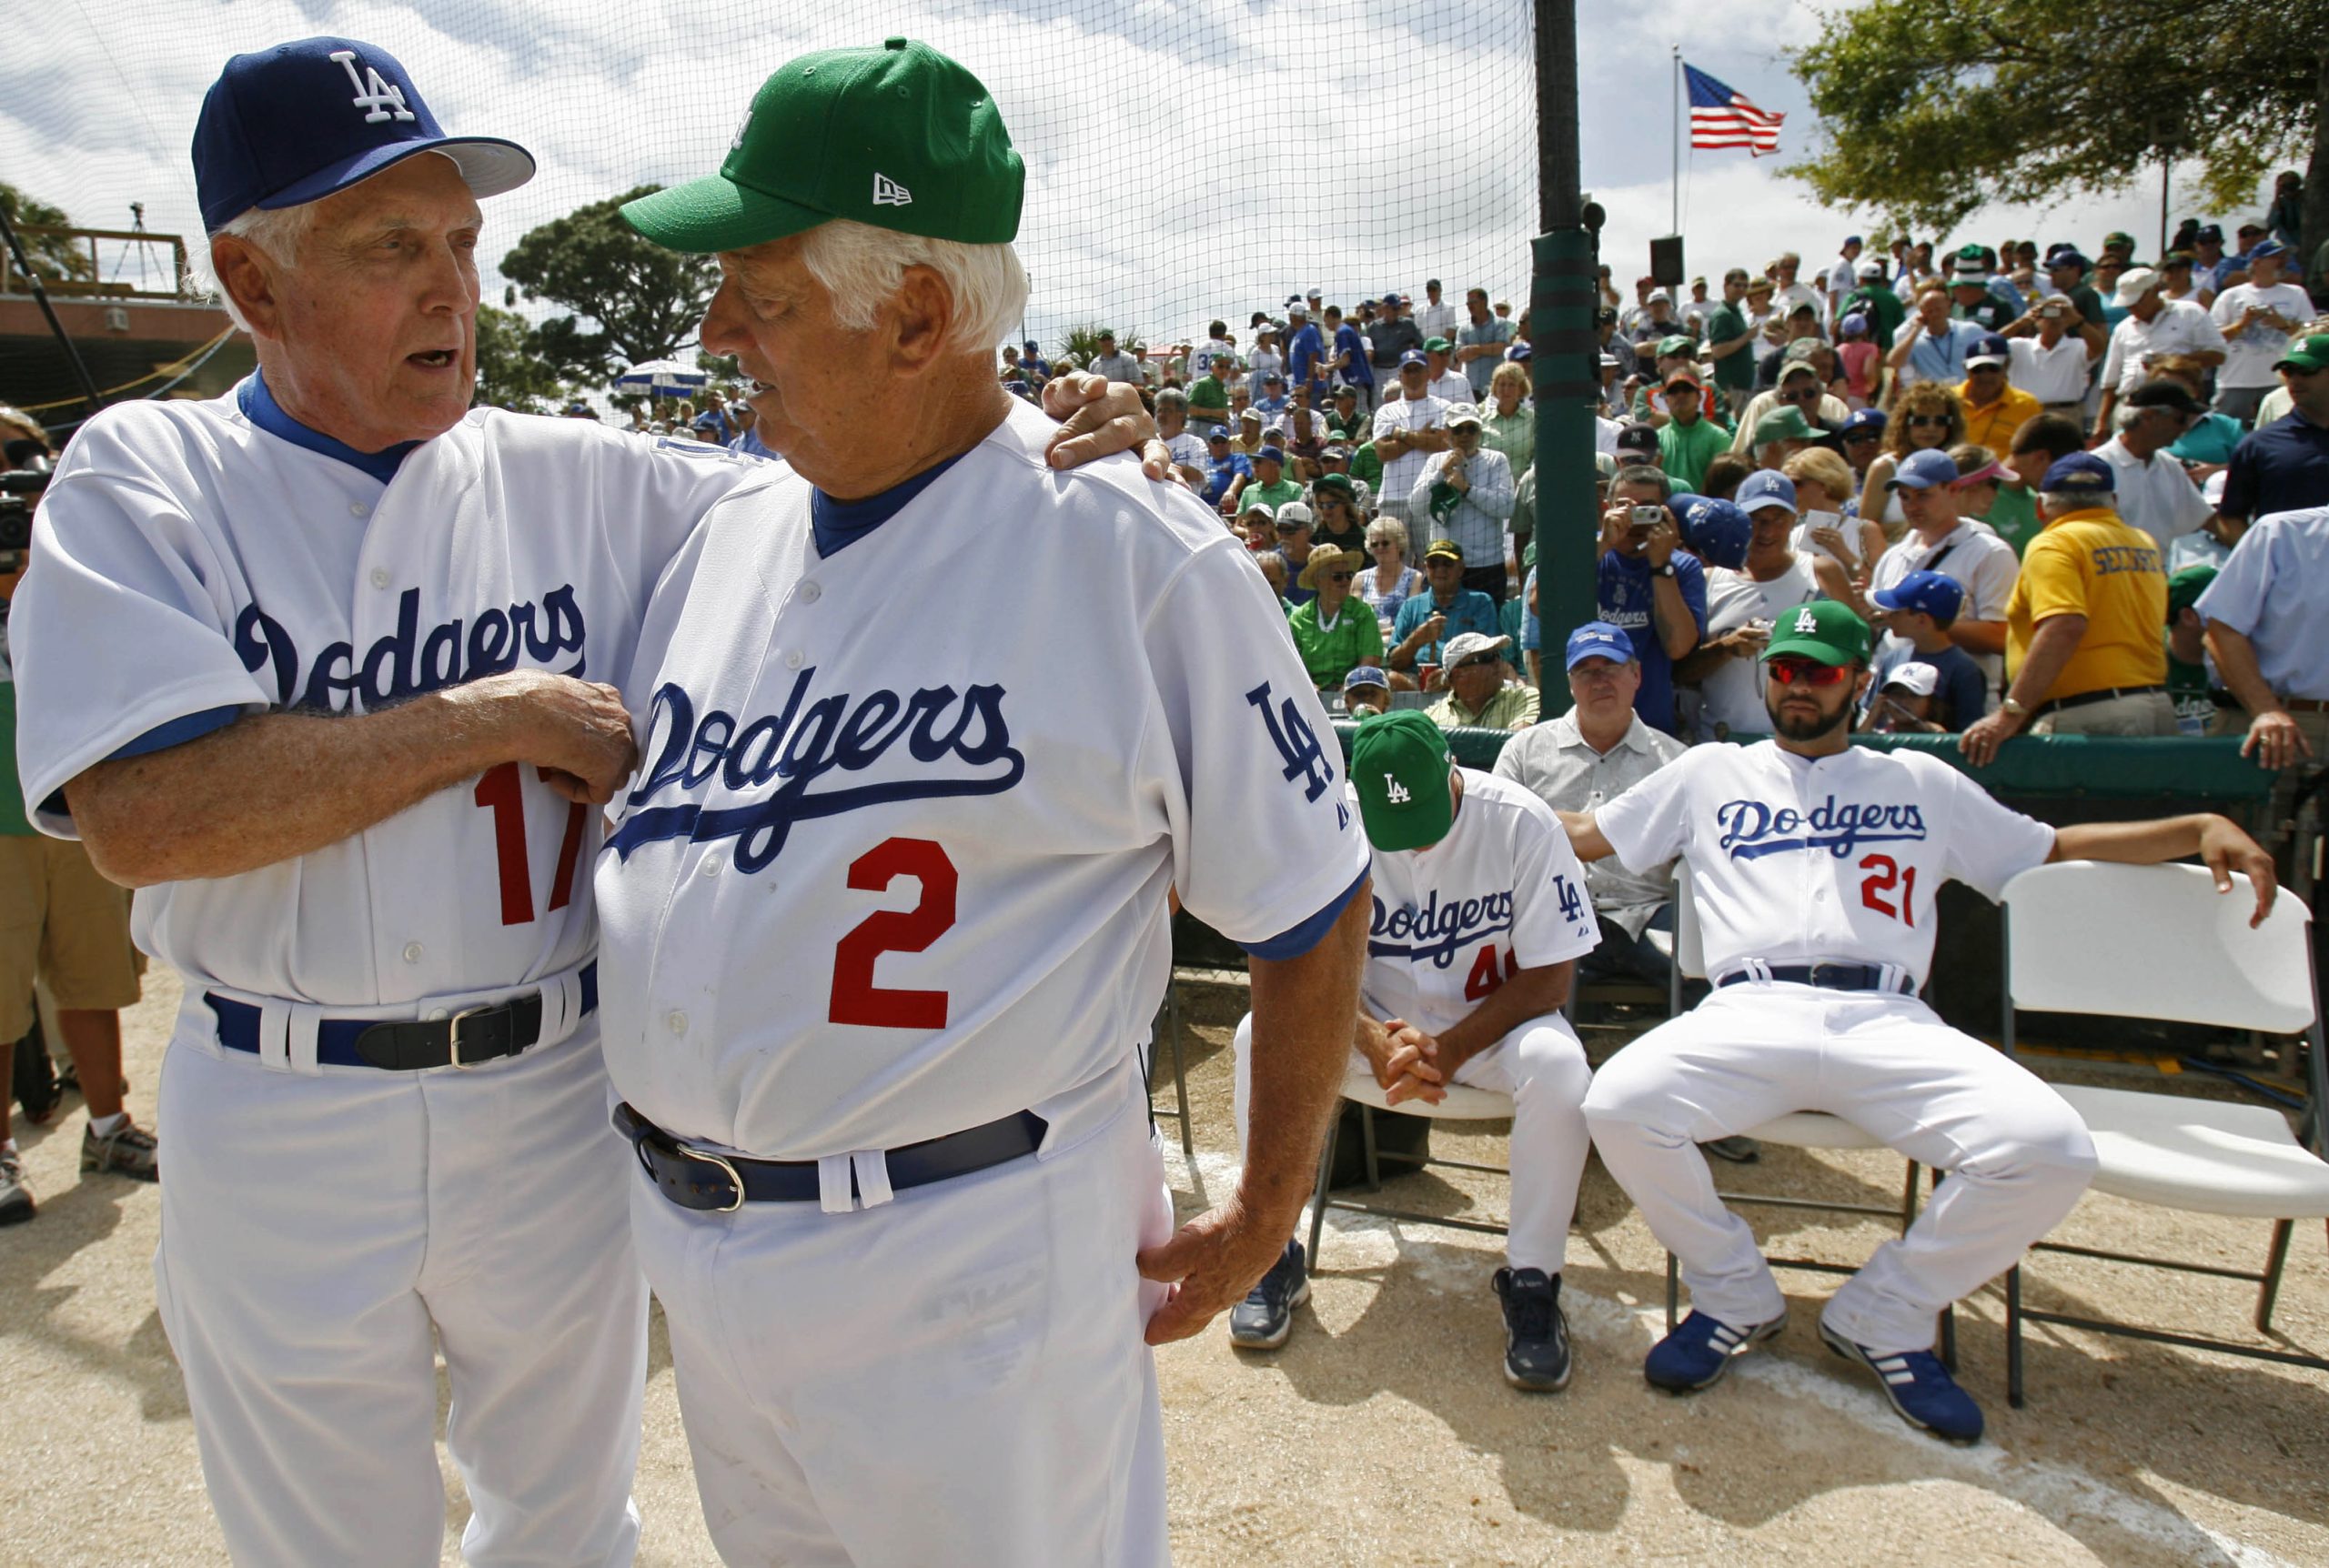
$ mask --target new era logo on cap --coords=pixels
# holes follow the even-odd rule
[[[910,205],[912,199],[910,191],[903,186],[877,171],[873,176],[872,201],[874,205],[899,206]]]

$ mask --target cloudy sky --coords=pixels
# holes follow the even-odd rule
[[[670,183],[714,169],[754,89],[773,66],[806,49],[877,43],[893,31],[926,39],[970,65],[996,95],[1032,176],[1020,245],[1035,283],[1027,329],[1049,344],[1071,323],[1104,320],[1153,341],[1183,341],[1217,314],[1235,323],[1315,283],[1341,302],[1396,286],[1420,298],[1427,276],[1522,302],[1536,207],[1528,0],[420,0],[405,5],[317,0],[51,0],[18,12],[0,66],[0,175],[93,226],[127,226],[131,200],[145,201],[149,226],[194,236],[199,227],[187,148],[202,95],[228,54],[317,33],[355,36],[398,55],[448,128],[510,136],[538,155],[541,176],[488,205],[489,258],[535,223],[648,180]],[[1781,52],[1817,35],[1815,10],[1800,0],[1579,0],[1584,180],[1609,211],[1603,252],[1622,281],[1647,268],[1647,238],[1669,227],[1671,49],[1787,118],[1779,158],[1685,149],[1682,228],[1693,273],[1760,262],[1788,247],[1819,266],[1876,216],[1826,211],[1776,168],[1810,147],[1817,128]],[[2092,245],[2117,226],[2153,245],[2160,198],[2157,179],[2118,196],[1980,215],[1961,238],[2073,237]]]

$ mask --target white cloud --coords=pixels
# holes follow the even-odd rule
[[[773,66],[805,49],[874,43],[890,31],[924,38],[972,65],[998,97],[1031,172],[1020,246],[1036,283],[1029,326],[1049,342],[1070,323],[1099,318],[1156,341],[1195,336],[1215,314],[1235,323],[1314,283],[1344,303],[1396,286],[1418,296],[1427,276],[1524,302],[1537,201],[1529,6],[1517,0],[832,0],[812,6],[680,4],[672,0],[441,0],[388,6],[328,0],[111,0],[49,5],[23,15],[0,71],[0,175],[94,225],[123,225],[138,199],[152,227],[199,236],[188,144],[203,93],[229,53],[322,32],[351,34],[399,55],[449,128],[512,136],[542,160],[538,180],[488,205],[489,256],[537,223],[647,180],[672,182],[713,169],[752,92]],[[1789,117],[1783,151],[1803,148],[1811,117],[1780,52],[1816,35],[1817,16],[1794,0],[1739,0],[1713,9],[1685,0],[1580,5],[1580,125],[1585,179],[1610,213],[1604,252],[1621,279],[1646,268],[1646,240],[1668,228],[1671,41],[1685,40],[1690,60]],[[1707,152],[1689,164],[1685,228],[1692,270],[1710,272],[1795,247],[1813,265],[1868,216],[1828,213],[1775,171],[1780,160]],[[2046,214],[1982,213],[1968,236],[2098,238],[2108,228],[2156,231],[2156,187],[2115,198],[2073,201]]]

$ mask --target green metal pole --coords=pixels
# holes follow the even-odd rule
[[[1593,406],[1598,385],[1595,243],[1585,224],[1579,174],[1578,75],[1574,0],[1538,0],[1535,7],[1541,234],[1532,242],[1531,362],[1536,433],[1535,537],[1542,644],[1542,712],[1549,719],[1571,706],[1560,654],[1569,631],[1596,616],[1597,574]]]

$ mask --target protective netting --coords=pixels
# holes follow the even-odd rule
[[[0,177],[88,226],[129,229],[136,201],[151,230],[184,235],[198,255],[200,228],[187,147],[203,94],[229,54],[321,33],[360,38],[399,57],[448,130],[519,139],[541,160],[539,178],[487,204],[489,265],[532,226],[649,180],[670,184],[714,168],[753,90],[773,66],[802,51],[919,36],[963,61],[994,92],[1031,176],[1019,247],[1035,283],[1023,336],[1055,352],[1071,327],[1104,324],[1144,345],[1202,343],[1210,319],[1225,318],[1245,345],[1249,317],[1316,286],[1341,306],[1400,289],[1423,310],[1427,278],[1445,278],[1452,306],[1474,285],[1525,310],[1536,177],[1531,8],[1527,0],[1290,0],[1266,5],[1185,0],[826,0],[822,3],[548,4],[540,0],[432,0],[425,5],[336,5],[318,0],[51,0],[13,8],[10,45],[0,55]],[[136,276],[130,249],[101,246],[99,267]],[[499,301],[503,279],[489,273],[487,299]]]

